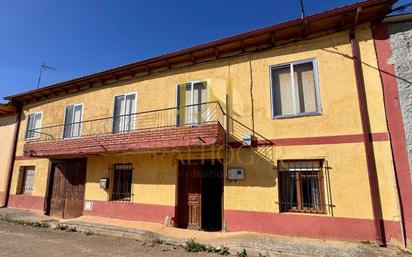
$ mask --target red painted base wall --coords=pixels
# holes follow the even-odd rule
[[[175,212],[175,207],[173,206],[142,204],[137,203],[117,202],[93,201],[93,209],[90,211],[84,211],[83,213],[84,215],[123,219],[143,221],[160,223],[164,223],[165,218],[168,214],[173,217]]]
[[[374,223],[373,220],[319,216],[303,214],[286,214],[259,212],[245,211],[225,210],[225,217],[229,231],[250,231],[289,236],[293,236],[324,239],[351,240],[352,241],[375,241]],[[385,221],[386,236],[388,241],[401,241],[400,227],[399,222]]]
[[[10,195],[9,197],[8,206],[6,207],[13,208],[17,208],[33,210],[39,211],[43,211],[44,207],[44,197],[27,195],[22,194],[20,195]]]
[[[229,210],[225,210],[224,214],[227,225],[228,231],[245,231],[265,233],[288,236],[292,236],[323,239],[331,239],[357,241],[375,241],[375,236],[373,220],[322,216],[323,215],[293,214],[289,213],[285,214],[261,212]],[[175,216],[175,206],[158,205],[122,202],[93,201],[93,209],[90,211],[84,211],[83,215],[151,222],[160,223],[164,223],[166,215]],[[43,211],[44,197],[31,196],[25,195],[10,195],[8,207]],[[387,241],[393,243],[401,242],[400,222],[386,221],[384,223]]]

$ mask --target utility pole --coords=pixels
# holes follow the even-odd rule
[[[56,70],[55,68],[47,65],[47,63],[44,63],[40,66],[40,70],[38,79],[37,88],[39,88],[40,84],[43,71],[47,70],[45,69]]]

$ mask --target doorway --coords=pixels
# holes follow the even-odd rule
[[[178,173],[178,201],[176,213],[176,220],[178,228],[184,228],[209,231],[222,231],[222,220],[223,174],[223,165],[217,161],[180,161]]]
[[[52,160],[51,163],[49,175],[49,181],[46,206],[46,214],[56,217],[63,218],[75,218],[83,215],[86,172],[87,159],[82,158],[80,159],[72,159]]]

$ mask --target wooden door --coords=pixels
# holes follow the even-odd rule
[[[52,165],[52,169],[53,169],[51,174],[53,177],[52,187],[51,191],[50,208],[50,216],[58,217],[63,218],[65,203],[65,188],[66,182],[65,171],[65,167],[66,167],[63,162],[57,162]]]
[[[201,182],[202,180],[201,165],[197,164],[187,164],[179,163],[178,195],[177,222],[178,227],[184,228],[195,229],[201,229]]]
[[[65,199],[64,218],[75,218],[81,216],[83,213],[84,199],[85,181],[86,177],[85,160],[78,160],[75,162],[68,163],[66,169],[66,175],[67,181],[66,179]]]
[[[51,185],[50,210],[50,215],[62,218],[75,218],[81,216],[83,212],[84,200],[84,195],[86,172],[86,159],[68,159],[64,160],[56,161],[52,166],[53,181]]]

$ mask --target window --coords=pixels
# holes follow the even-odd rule
[[[131,201],[131,194],[132,178],[132,174],[133,168],[131,164],[115,164],[114,166],[113,183],[113,187],[112,191],[111,200],[118,201]]]
[[[289,160],[287,161],[279,161],[278,165],[279,183],[279,188],[280,208],[281,212],[305,212],[324,213],[323,171],[322,170],[323,160]]]
[[[121,95],[115,97],[114,111],[113,124],[113,133],[123,132],[127,132],[133,130],[135,126],[135,121],[136,97],[136,93],[129,94]]]
[[[35,167],[33,166],[25,166],[27,167],[22,167],[21,187],[20,192],[22,194],[31,194],[33,190],[33,186],[35,171]]]
[[[82,116],[83,106],[82,104],[79,104],[75,105],[71,105],[66,107],[65,112],[64,131],[63,136],[64,138],[68,138],[77,137],[81,135],[81,128]]]
[[[32,113],[28,115],[27,124],[27,126],[25,138],[28,139],[39,138],[40,136],[41,127],[42,119],[42,113],[40,112],[36,113]]]
[[[177,103],[179,107],[179,118],[177,123],[181,125],[198,124],[210,120],[210,112],[206,109],[208,109],[207,101],[207,97],[206,82],[189,82],[189,83],[178,85],[178,96]]]
[[[321,110],[319,96],[319,89],[317,75],[317,68],[315,60],[304,61],[283,65],[271,67],[272,116],[275,117],[302,116],[302,115],[319,114]]]

